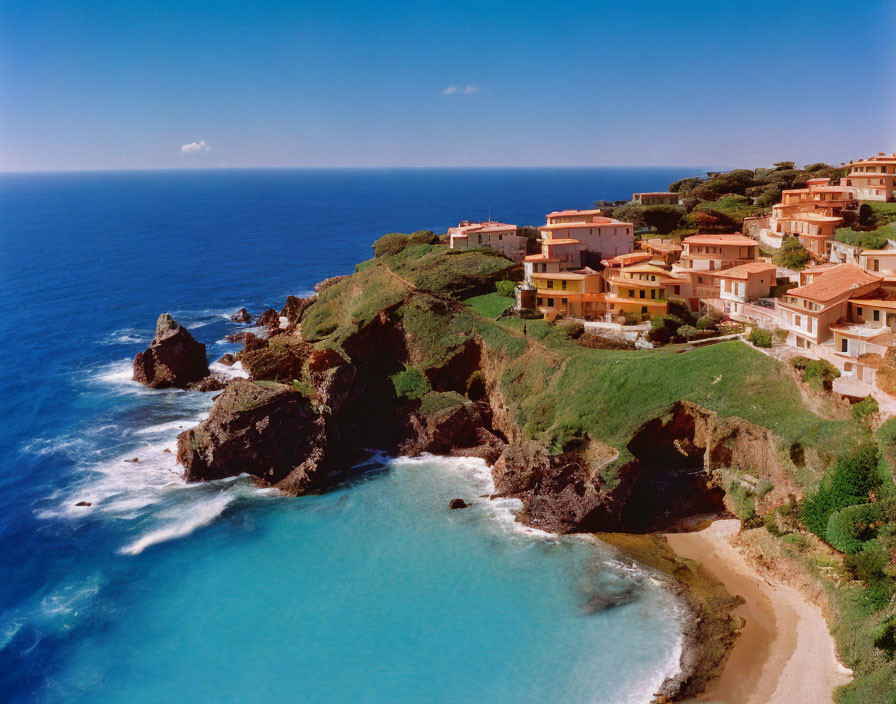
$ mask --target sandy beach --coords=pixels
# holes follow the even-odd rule
[[[669,544],[678,555],[701,562],[732,592],[746,601],[735,612],[745,619],[745,625],[732,650],[722,675],[706,693],[694,701],[734,704],[827,704],[832,702],[833,688],[851,681],[851,672],[837,660],[834,642],[820,608],[806,599],[800,592],[778,579],[759,574],[729,540],[740,529],[738,520],[720,520],[700,532],[667,534]]]

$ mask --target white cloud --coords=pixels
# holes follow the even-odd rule
[[[461,86],[453,84],[444,88],[441,92],[442,95],[472,95],[480,91],[480,86],[472,85]]]
[[[194,142],[182,145],[180,149],[183,154],[193,154],[211,151],[204,139],[199,142]]]

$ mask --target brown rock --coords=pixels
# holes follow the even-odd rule
[[[470,505],[465,500],[458,498],[454,498],[449,503],[449,509],[454,510],[467,508]]]
[[[231,320],[235,322],[244,323],[248,324],[252,322],[252,316],[250,315],[245,307],[243,307],[235,314],[231,316]]]
[[[219,391],[225,388],[225,383],[219,378],[209,375],[199,381],[189,384],[188,387],[192,390],[203,392]]]
[[[198,426],[179,434],[177,459],[185,468],[184,477],[189,481],[217,479],[246,472],[268,485],[277,485],[301,467],[301,475],[293,478],[292,486],[297,494],[326,483],[327,475],[316,466],[323,458],[319,449],[322,443],[317,415],[306,396],[283,385],[261,386],[244,379],[234,379],[216,400],[209,417]]]
[[[270,328],[279,328],[280,324],[280,317],[279,312],[273,309],[269,309],[258,316],[256,323],[258,326]]]
[[[184,327],[177,324],[169,314],[165,313],[160,316],[157,322],[155,337],[147,350],[136,355],[133,366],[134,371],[133,380],[153,388],[185,387],[191,383],[202,379],[209,374],[205,345],[196,341]]]
[[[75,504],[75,506],[80,507],[87,507],[92,506],[92,503],[87,501],[80,501]]]
[[[237,360],[233,354],[227,353],[217,360],[217,363],[227,366],[232,366]]]

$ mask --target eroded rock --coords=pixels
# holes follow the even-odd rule
[[[133,380],[153,388],[186,387],[191,383],[201,380],[209,374],[205,345],[196,341],[184,327],[177,324],[169,314],[163,313],[157,321],[155,336],[149,348],[135,357],[133,367]]]

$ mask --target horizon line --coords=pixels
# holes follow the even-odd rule
[[[597,169],[601,168],[634,169],[707,169],[714,170],[724,168],[700,165],[674,164],[670,165],[654,164],[638,164],[634,165],[614,164],[596,164],[592,165],[398,165],[376,166],[367,165],[353,166],[228,166],[206,167],[195,166],[187,167],[155,167],[76,169],[38,169],[0,170],[0,175],[31,175],[105,173],[166,172],[208,172],[277,170],[281,171],[294,170],[443,170],[501,169],[505,170],[518,169]]]

